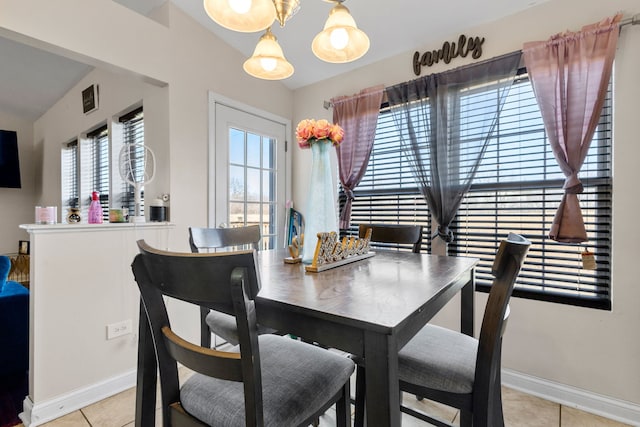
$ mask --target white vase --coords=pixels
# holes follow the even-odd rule
[[[303,249],[302,262],[309,265],[312,261],[317,242],[317,233],[322,232],[338,231],[337,222],[337,212],[335,201],[332,175],[329,155],[332,144],[330,140],[312,141],[311,146],[312,155],[311,176],[307,199],[305,214],[304,244]]]

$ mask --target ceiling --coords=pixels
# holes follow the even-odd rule
[[[445,3],[437,1],[438,9],[428,6],[437,3],[423,0],[350,0],[345,2],[357,24],[370,37],[371,47],[368,53],[358,61],[346,64],[328,64],[316,58],[311,51],[311,40],[322,28],[333,4],[320,0],[301,0],[300,10],[281,28],[275,23],[273,31],[284,51],[286,59],[295,67],[295,74],[282,82],[291,89],[299,88],[404,52],[437,48],[442,45],[446,38],[472,27],[499,19],[548,0],[450,0]],[[34,120],[42,115],[65,93],[92,69],[87,65],[11,41],[0,38],[0,111]],[[210,20],[204,11],[201,0],[169,0],[195,20],[242,53],[246,57],[250,57],[261,33],[239,33],[224,29]],[[163,4],[165,0],[112,0],[146,16],[155,8]]]

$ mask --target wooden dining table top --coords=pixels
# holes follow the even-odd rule
[[[414,313],[428,308],[429,303],[448,290],[447,284],[453,284],[471,271],[479,260],[475,258],[441,256],[392,251],[379,251],[372,257],[318,273],[306,272],[303,264],[287,264],[282,261],[289,254],[284,250],[259,251],[261,287],[256,300],[259,313],[261,303],[288,305],[291,311],[303,311],[307,314],[377,332],[390,334]]]

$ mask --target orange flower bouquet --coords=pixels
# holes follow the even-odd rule
[[[319,141],[330,141],[333,146],[338,146],[343,141],[344,135],[344,130],[339,125],[330,123],[324,119],[319,120],[309,119],[304,119],[298,123],[296,130],[296,137],[300,148],[305,149],[310,148],[312,143]]]

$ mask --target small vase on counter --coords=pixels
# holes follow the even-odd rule
[[[82,222],[81,221],[80,209],[75,207],[71,207],[68,209],[68,213],[66,219],[68,224],[78,223]]]

